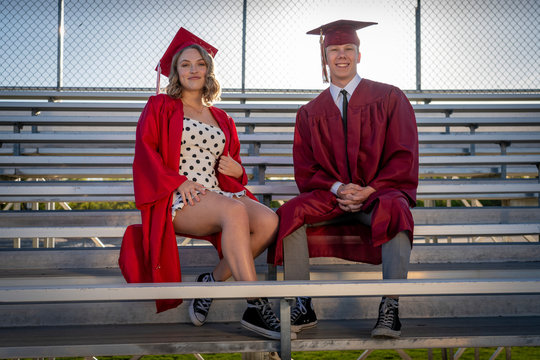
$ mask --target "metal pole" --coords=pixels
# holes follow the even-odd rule
[[[416,37],[416,90],[421,90],[421,0],[417,0],[417,4],[415,12]]]
[[[246,38],[247,16],[247,0],[243,0],[243,18],[242,39],[242,66],[241,85],[242,93],[246,92],[245,91],[245,77],[246,55]]]
[[[57,89],[60,90],[63,86],[63,64],[64,42],[64,0],[58,0],[58,36],[57,59]]]

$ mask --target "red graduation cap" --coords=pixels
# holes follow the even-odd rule
[[[181,27],[178,31],[162,57],[158,63],[155,69],[157,72],[156,94],[159,92],[160,74],[167,76],[169,76],[173,57],[182,49],[188,46],[195,44],[199,45],[209,53],[213,57],[215,56],[218,50],[214,47],[206,42],[187,30]]]
[[[320,35],[321,59],[322,64],[323,80],[324,82],[328,82],[328,77],[326,67],[325,47],[332,45],[354,44],[359,47],[360,42],[356,32],[358,30],[378,23],[374,22],[367,22],[348,20],[338,20],[333,22],[326,24],[307,32],[307,34]]]

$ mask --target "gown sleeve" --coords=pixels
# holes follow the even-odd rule
[[[337,180],[325,171],[315,157],[313,152],[310,127],[307,118],[307,114],[305,109],[301,108],[297,113],[293,147],[293,158],[296,183],[301,193],[308,192],[315,190],[330,190],[331,187]]]
[[[387,107],[388,119],[385,140],[385,144],[378,171],[376,176],[368,185],[377,190],[392,188],[404,191],[410,195],[415,194],[418,183],[418,142],[417,127],[414,112],[410,103],[404,94],[399,89],[394,89],[389,95]]]
[[[163,119],[162,109],[162,105],[156,97],[151,97],[145,107],[139,119],[136,132],[136,136],[135,153],[133,165],[133,179],[136,205],[138,209],[146,208],[158,201],[170,196],[171,193],[188,178],[179,174],[177,169],[175,170],[167,167],[163,159],[161,152],[167,150],[160,148],[166,145],[160,140],[167,136],[161,132],[169,130],[163,125],[169,119]]]
[[[244,187],[248,182],[248,178],[244,167],[242,164],[240,156],[240,142],[237,133],[236,127],[234,122],[232,118],[228,116],[229,124],[230,138],[229,155],[237,162],[242,166],[242,175],[237,179]]]

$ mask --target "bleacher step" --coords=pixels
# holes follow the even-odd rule
[[[0,307],[0,318],[2,318],[2,326],[9,327],[41,326],[94,325],[117,325],[154,323],[167,323],[190,324],[188,309],[189,299],[177,308],[157,315],[154,301],[83,302],[77,303],[53,303],[5,304]],[[403,317],[416,318],[489,316],[495,314],[502,316],[526,315],[533,316],[540,314],[540,295],[478,295],[476,296],[406,296],[400,298],[400,313]],[[340,298],[314,298],[313,303],[319,319],[369,319],[376,316],[380,297],[342,297]],[[212,305],[208,322],[222,322],[239,321],[246,306],[245,300],[215,300]],[[272,302],[277,312],[280,306],[274,298]]]
[[[268,340],[253,334],[242,328],[238,322],[205,324],[202,328],[186,324],[157,324],[102,326],[77,326],[21,328],[0,328],[0,358],[91,356],[120,355],[152,355],[167,354],[278,351],[279,341]],[[403,318],[402,338],[395,340],[371,339],[370,332],[375,320],[320,321],[317,327],[303,331],[292,342],[292,351],[313,351],[406,348],[442,348],[509,346],[527,346],[540,343],[540,317],[479,317],[463,319],[445,318],[413,319]]]

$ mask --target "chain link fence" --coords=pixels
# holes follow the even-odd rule
[[[428,1],[424,0],[421,4],[421,46],[422,50],[421,67],[422,87],[428,89],[438,88],[445,89],[540,89],[540,2],[536,0],[478,0]]]
[[[158,3],[147,0],[90,1],[70,0],[2,0],[0,24],[1,47],[0,60],[0,89],[62,89],[149,90],[155,86],[155,65],[181,25],[220,49],[216,57],[216,71],[223,88],[233,91],[246,90],[278,91],[317,90],[325,87],[321,79],[318,37],[306,35],[306,31],[328,22],[343,18],[376,22],[380,24],[359,31],[362,57],[358,72],[364,77],[393,84],[408,90],[538,90],[540,82],[539,50],[540,46],[540,7],[537,0],[398,0],[204,0],[163,0]],[[63,54],[59,46],[59,4],[63,4],[64,28]],[[64,65],[57,66],[61,56]]]

